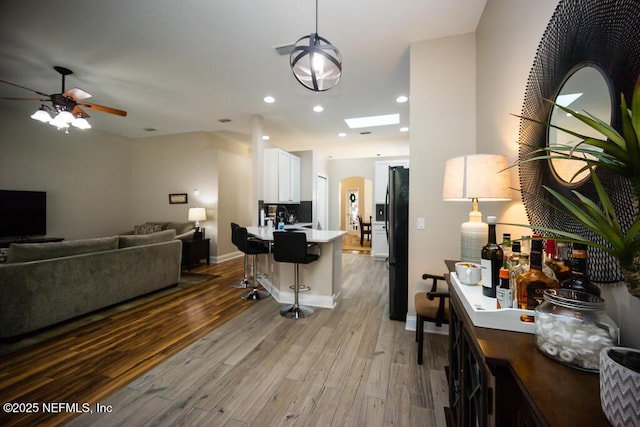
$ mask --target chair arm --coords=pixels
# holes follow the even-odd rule
[[[438,280],[440,280],[444,281],[445,279],[443,275],[435,275],[427,273],[426,273],[422,275],[422,279],[425,280],[431,279],[432,283],[431,292],[436,292],[437,290],[437,284]]]
[[[436,298],[444,299],[449,297],[449,292],[447,291],[436,291],[434,292],[428,292],[427,291],[426,296],[429,300],[433,300]]]
[[[435,322],[436,326],[440,326],[444,323],[446,323],[449,321],[446,319],[445,306],[445,302],[446,298],[449,298],[449,292],[447,291],[441,292],[443,291],[438,291],[434,292],[427,292],[426,296],[429,300],[433,300],[437,297],[439,301],[438,308],[435,318]]]

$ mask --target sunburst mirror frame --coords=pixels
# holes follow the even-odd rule
[[[585,64],[594,64],[608,81],[612,97],[612,124],[620,130],[620,110],[621,92],[630,100],[634,84],[640,72],[640,0],[561,0],[558,5],[542,37],[528,78],[521,116],[539,119],[549,123],[551,119],[552,105],[544,100],[554,100],[568,77]],[[519,174],[522,197],[529,222],[534,230],[538,227],[547,227],[574,232],[592,239],[599,239],[583,226],[559,214],[551,207],[560,205],[542,186],[546,185],[572,198],[571,190],[576,190],[593,199],[597,198],[592,182],[588,180],[578,186],[568,186],[556,178],[548,161],[521,162],[530,156],[533,151],[548,144],[548,128],[529,120],[521,119],[519,134]],[[610,196],[623,227],[629,227],[633,220],[633,213],[630,208],[631,186],[627,180],[605,170],[596,171]],[[593,281],[601,283],[611,283],[623,280],[623,274],[615,259],[601,250],[590,249],[590,274]]]

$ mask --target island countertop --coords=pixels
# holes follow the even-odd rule
[[[296,231],[305,232],[307,236],[307,241],[310,243],[326,243],[331,242],[339,238],[346,233],[346,231],[334,230],[323,230],[311,229],[303,227],[290,226],[286,226],[285,231]],[[273,232],[277,231],[270,228],[260,227],[246,227],[249,234],[265,241],[273,241]]]

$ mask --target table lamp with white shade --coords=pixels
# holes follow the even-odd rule
[[[487,243],[488,231],[488,225],[482,221],[482,214],[478,208],[478,201],[511,201],[510,178],[507,157],[502,155],[484,154],[472,154],[446,160],[443,189],[443,201],[472,201],[472,210],[469,214],[469,221],[461,224],[461,261],[480,263],[482,246]]]
[[[189,208],[188,215],[188,221],[195,221],[195,232],[193,238],[195,240],[202,240],[204,236],[202,230],[199,225],[200,221],[206,221],[206,213],[205,208],[198,207],[194,208]]]

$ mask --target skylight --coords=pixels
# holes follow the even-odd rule
[[[392,125],[399,124],[400,120],[399,113],[394,113],[396,114],[391,114],[365,117],[353,118],[345,119],[346,124],[352,129],[380,126]]]
[[[559,105],[564,106],[562,107],[567,107],[573,103],[578,98],[584,94],[582,93],[573,93],[571,94],[566,94],[558,95],[556,98],[555,102]]]

